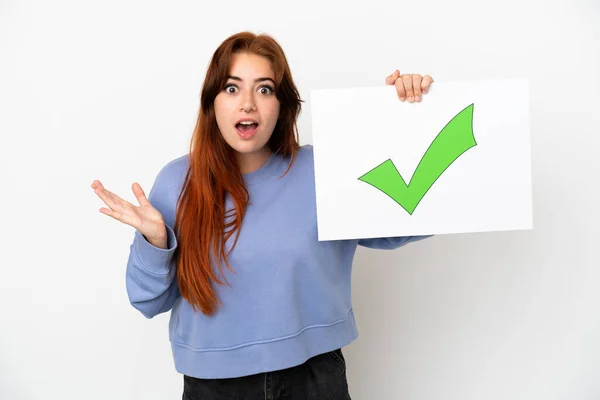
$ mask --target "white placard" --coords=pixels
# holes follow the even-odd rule
[[[311,90],[311,105],[319,240],[347,239],[529,229],[533,229],[532,210],[529,111],[529,80],[521,78],[479,81],[434,82],[420,103],[400,102],[394,86],[386,86]]]

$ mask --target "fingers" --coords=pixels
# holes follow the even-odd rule
[[[414,100],[414,94],[411,76],[410,74],[406,74],[401,77],[403,82],[406,93],[407,101],[411,104]]]
[[[99,211],[121,222],[122,222],[123,214],[116,211],[102,207],[102,208],[99,209]]]
[[[122,212],[116,211],[115,209],[117,206],[113,199],[110,197],[112,194],[104,189],[100,190],[96,187],[95,193],[111,208],[107,208],[103,207],[99,209],[100,212],[120,221],[123,215]]]
[[[404,84],[402,79],[398,79],[395,81],[395,85],[397,92],[397,94],[401,102],[405,101],[406,97],[406,92]]]
[[[124,206],[129,203],[121,198],[115,194],[105,189],[102,184],[98,181],[94,181],[91,188],[94,188],[94,192],[101,198],[108,207],[110,207],[110,212],[106,209],[100,209],[100,211],[115,218],[116,218],[116,214],[122,214]]]
[[[97,187],[103,187],[100,181],[96,180],[94,180],[91,186],[91,187],[95,189]]]
[[[421,86],[422,76],[417,74],[413,75],[412,76],[412,84],[415,96],[415,101],[420,103],[421,99]]]
[[[132,189],[136,198],[141,206],[145,206],[150,204],[143,190],[140,185],[137,182],[132,185]]]
[[[133,183],[132,188],[136,198],[142,207],[149,206],[144,208],[138,208],[131,203],[121,198],[112,192],[104,188],[100,181],[95,180],[91,186],[96,194],[101,198],[108,207],[103,207],[99,209],[100,212],[137,229],[141,226],[144,213],[148,215],[150,219],[157,217],[151,213],[155,212],[140,185],[136,182]]]
[[[96,192],[99,197],[104,201],[104,203],[108,206],[113,210],[119,209],[120,210],[123,205],[124,200],[120,199],[118,196],[111,192],[105,189]]]
[[[394,73],[386,78],[386,84],[394,84],[396,87],[398,96],[401,102],[407,100],[411,103],[416,102],[421,102],[422,98],[422,95],[428,93],[431,83],[433,83],[433,78],[428,75],[423,76],[418,74],[406,74],[398,76],[399,72],[397,69]]]
[[[432,77],[428,75],[425,75],[421,83],[422,92],[426,94],[429,90],[429,88],[430,84],[434,82]]]
[[[393,74],[392,74],[386,78],[386,85],[393,85],[397,79],[400,75],[400,74],[399,70],[395,70]]]

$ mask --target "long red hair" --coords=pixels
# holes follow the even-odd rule
[[[237,242],[242,220],[244,216],[249,196],[233,150],[224,140],[217,125],[214,109],[214,99],[225,86],[233,53],[246,52],[265,57],[270,60],[275,77],[275,92],[280,104],[279,118],[267,145],[276,154],[292,157],[285,174],[289,171],[299,148],[296,120],[301,110],[301,99],[292,78],[286,57],[280,45],[270,35],[241,32],[228,37],[215,51],[207,71],[200,97],[200,107],[190,146],[190,164],[179,198],[174,229],[178,239],[177,262],[177,281],[181,295],[191,304],[194,310],[200,309],[205,315],[213,315],[220,304],[212,283],[224,284],[214,273],[212,266],[216,264],[222,276],[221,260],[234,272],[226,258]],[[230,195],[234,209],[225,210],[226,192]],[[231,248],[227,253],[225,246],[229,238],[236,234]]]

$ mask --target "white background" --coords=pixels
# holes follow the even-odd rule
[[[182,379],[173,366],[167,332],[168,313],[148,321],[128,303],[125,287],[125,266],[134,230],[97,211],[103,204],[89,186],[96,179],[133,202],[132,183],[138,180],[147,191],[162,165],[187,151],[197,113],[200,89],[211,54],[228,35],[247,29],[271,34],[282,44],[301,94],[306,101],[310,89],[379,85],[396,67],[403,73],[429,74],[439,81],[525,77],[531,78],[532,180],[535,230],[442,235],[393,251],[358,250],[353,269],[353,298],[361,337],[345,349],[352,399],[476,400],[592,400],[600,396],[599,199],[599,90],[600,6],[596,0],[528,1],[366,1],[351,7],[347,1],[303,3],[229,1],[224,3],[133,1],[0,1],[0,209],[2,213],[0,296],[0,399],[181,399]],[[299,121],[302,143],[312,142],[308,102]]]
[[[311,90],[312,131],[315,157],[315,174],[319,239],[323,240],[516,230],[532,228],[532,203],[529,106],[530,92],[528,78],[468,81],[434,82],[421,103],[399,102],[396,86],[386,85],[356,88]],[[390,158],[406,184],[413,190],[412,176],[431,144],[450,121],[472,104],[472,121],[465,117],[468,131],[472,130],[476,145],[465,151],[438,177],[411,215],[385,193],[357,179]],[[521,96],[514,98],[514,92],[522,92]]]

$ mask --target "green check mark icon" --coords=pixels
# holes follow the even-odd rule
[[[473,103],[456,115],[440,132],[426,151],[418,165],[408,185],[407,185],[390,158],[360,177],[358,179],[371,185],[391,198],[412,215],[417,206],[435,182],[449,166],[465,152],[472,147],[477,145],[473,133],[472,125],[473,115]]]

